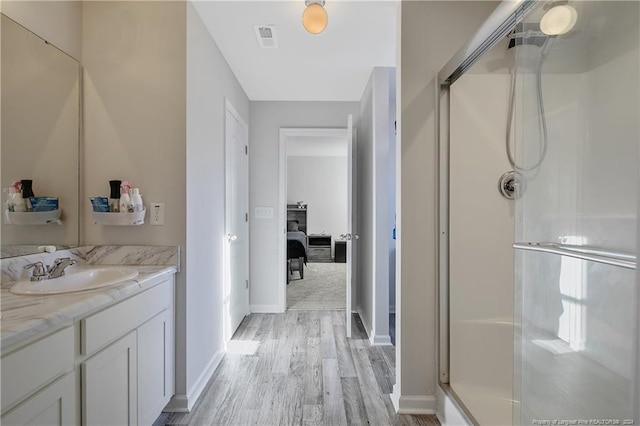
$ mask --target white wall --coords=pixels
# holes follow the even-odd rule
[[[437,146],[435,120],[436,92],[436,73],[479,26],[495,7],[497,3],[479,1],[459,2],[438,1],[420,2],[407,1],[401,3],[401,43],[399,63],[398,107],[399,127],[397,150],[399,158],[398,202],[397,289],[396,337],[398,346],[396,383],[392,400],[401,412],[435,412],[435,391],[438,381],[436,366],[437,258]]]
[[[279,171],[279,128],[346,128],[348,114],[353,114],[355,123],[359,122],[359,102],[274,102],[260,101],[251,103],[250,108],[251,119],[249,135],[250,139],[249,157],[250,181],[250,212],[257,206],[274,207],[274,218],[262,219],[251,218],[250,223],[250,243],[251,307],[253,312],[260,311],[274,312],[279,309],[278,300],[278,290],[283,283],[279,283],[280,269],[283,264],[278,253],[279,233],[284,231],[285,224],[278,223]]]
[[[67,53],[76,59],[81,61],[82,47],[82,8],[83,2],[79,1],[11,1],[1,0],[0,5],[1,12]]]
[[[307,234],[327,234],[332,236],[332,257],[334,253],[334,241],[347,232],[347,157],[312,156],[287,156],[287,204],[294,204],[298,201],[304,201],[307,205]]]
[[[249,100],[205,26],[192,3],[187,5],[187,109],[186,174],[187,216],[186,221],[186,270],[188,275],[186,296],[187,382],[188,405],[192,406],[222,356],[223,346],[222,312],[223,276],[223,246],[226,242],[225,215],[225,98],[229,100],[245,121],[249,123]]]
[[[393,216],[395,212],[395,205],[391,200],[390,187],[395,185],[394,179],[390,182],[390,149],[394,141],[390,107],[395,101],[391,102],[391,87],[395,85],[395,72],[390,68],[375,67],[361,99],[361,119],[359,127],[358,150],[358,165],[359,233],[360,263],[358,293],[358,311],[372,342],[376,344],[390,344],[389,327],[389,273],[393,225],[390,226],[389,216]]]

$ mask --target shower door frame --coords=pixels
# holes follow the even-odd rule
[[[450,88],[473,64],[505,37],[521,22],[540,0],[503,0],[474,34],[437,74],[436,107],[436,116],[438,147],[438,251],[438,258],[437,315],[437,368],[439,385],[443,392],[450,397],[462,415],[472,424],[479,424],[461,400],[449,386],[450,372],[450,352],[449,279],[450,197],[449,175],[450,171]]]

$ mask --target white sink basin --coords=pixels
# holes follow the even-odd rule
[[[115,285],[134,278],[138,275],[137,271],[129,268],[113,267],[103,267],[99,268],[68,270],[62,277],[41,281],[20,281],[13,285],[9,291],[14,294],[21,295],[45,295],[86,291]]]

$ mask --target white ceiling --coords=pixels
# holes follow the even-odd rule
[[[328,14],[329,20],[326,30],[318,35],[311,35],[302,28],[301,17],[305,7],[304,0],[288,1],[194,1],[195,6],[237,78],[251,100],[342,101],[359,101],[374,66],[396,66],[396,36],[398,1],[368,1],[326,0],[325,8]],[[260,48],[255,34],[254,25],[276,25],[278,48]]]
[[[346,157],[348,153],[347,141],[347,137],[305,136],[289,136],[287,139],[287,157]]]

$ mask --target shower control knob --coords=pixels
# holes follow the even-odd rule
[[[520,198],[524,192],[524,185],[525,181],[523,176],[519,173],[514,171],[510,171],[503,174],[500,178],[498,183],[498,187],[501,194],[506,198],[510,200],[514,200]]]

